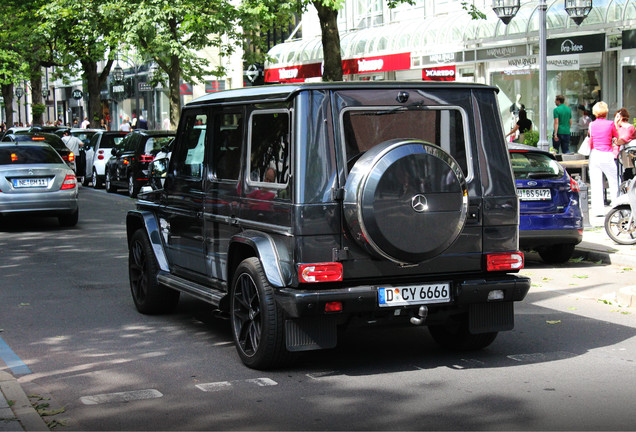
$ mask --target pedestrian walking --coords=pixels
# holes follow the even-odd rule
[[[562,95],[556,95],[555,102],[556,106],[553,111],[554,124],[553,145],[554,149],[558,152],[565,153],[569,153],[569,147],[571,131],[571,123],[572,115],[571,110],[565,103],[565,97]]]
[[[123,120],[122,124],[120,126],[120,131],[130,132],[131,131],[131,127],[128,121],[128,117],[125,117]]]
[[[604,207],[605,193],[603,183],[603,175],[606,177],[609,188],[611,200],[618,195],[618,173],[615,159],[618,153],[618,134],[614,121],[606,119],[608,112],[608,106],[604,101],[598,101],[593,108],[593,113],[596,118],[589,126],[589,130],[591,151],[589,159],[589,169],[591,185],[591,216],[604,216]]]
[[[623,166],[622,181],[628,180],[634,177],[634,162],[625,149],[625,145],[631,141],[636,139],[636,129],[633,124],[630,123],[630,114],[626,108],[621,108],[616,112],[614,121],[619,137],[618,144],[620,147],[619,158]]]
[[[525,133],[531,130],[533,125],[531,120],[527,118],[527,114],[525,108],[521,108],[518,113],[520,119],[517,121],[515,127],[505,136],[507,137],[514,134],[519,130],[519,137],[515,141],[519,143],[524,143],[525,139]]]
[[[84,117],[84,120],[82,122],[80,127],[83,129],[87,129],[89,127],[90,123],[90,122],[87,117]]]

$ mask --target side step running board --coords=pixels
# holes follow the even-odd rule
[[[162,285],[172,289],[186,293],[198,299],[211,304],[216,307],[219,307],[221,300],[225,297],[226,293],[221,291],[206,287],[202,285],[195,283],[174,275],[168,273],[160,272],[157,276],[157,281]]]

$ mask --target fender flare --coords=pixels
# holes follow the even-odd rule
[[[262,264],[265,275],[269,283],[274,287],[281,288],[291,286],[294,273],[286,252],[281,252],[281,247],[277,246],[275,240],[269,235],[262,232],[250,230],[246,230],[232,237],[231,241],[230,250],[232,249],[232,245],[239,244],[247,246],[253,249]]]
[[[135,210],[132,210],[127,213],[126,220],[127,242],[130,246],[130,241],[135,231],[141,228],[145,229],[147,234],[159,266],[162,271],[169,272],[169,267],[167,257],[165,253],[164,246],[161,237],[160,227],[155,216],[152,212]]]

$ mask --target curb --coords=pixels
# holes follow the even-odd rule
[[[33,407],[27,396],[18,382],[13,376],[6,372],[0,371],[0,390],[6,399],[14,402],[11,408],[17,420],[21,425],[23,430],[28,431],[49,431],[48,427],[44,421]]]

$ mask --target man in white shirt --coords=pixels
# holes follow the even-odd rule
[[[80,127],[83,129],[87,129],[89,127],[90,123],[87,117],[85,117]]]
[[[128,122],[128,117],[125,117],[120,127],[120,131],[130,132],[131,131],[131,127],[129,123]]]
[[[66,146],[74,154],[76,167],[76,173],[80,176],[84,176],[81,170],[83,165],[80,159],[83,155],[80,155],[80,147],[83,147],[83,142],[79,138],[72,136],[68,128],[64,133],[62,140]]]

